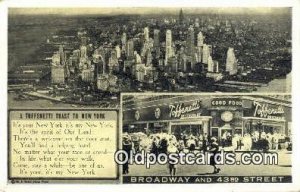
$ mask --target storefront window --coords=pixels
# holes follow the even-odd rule
[[[172,125],[171,129],[171,133],[175,135],[177,137],[175,138],[180,138],[183,134],[191,136],[198,136],[203,133],[203,130],[201,125],[190,125],[186,124],[188,125]]]
[[[147,125],[145,124],[133,124],[135,125],[130,125],[127,127],[127,131],[125,132],[131,133],[135,133],[139,132],[146,133]]]
[[[248,124],[250,129],[250,133],[252,133],[256,131],[259,132],[265,132],[266,134],[270,133],[271,134],[280,133],[284,134],[284,127],[285,127],[283,122],[279,122],[265,121],[255,121],[255,120],[249,123]]]
[[[168,132],[168,128],[167,123],[150,123],[149,126],[148,133],[151,134],[159,133],[163,132],[166,133]]]

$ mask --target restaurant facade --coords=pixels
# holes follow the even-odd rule
[[[200,134],[206,134],[210,136],[214,136],[220,139],[224,132],[228,132],[232,135],[239,134],[251,133],[255,131],[269,133],[275,133],[284,134],[288,137],[291,133],[291,110],[292,112],[290,99],[285,98],[289,96],[249,95],[195,95],[172,95],[136,96],[127,97],[123,95],[123,104],[122,108],[123,114],[123,132],[133,133],[136,132],[142,132],[147,134],[163,132],[173,134],[177,137],[183,134],[198,136]]]

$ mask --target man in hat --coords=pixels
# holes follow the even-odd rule
[[[129,135],[123,135],[123,139],[122,146],[123,150],[126,152],[128,157],[130,157],[130,153],[132,149],[132,143]],[[129,162],[128,164],[129,158],[128,160],[123,166],[123,174],[128,174],[129,172]],[[124,154],[122,157],[122,160],[124,160],[125,156]]]
[[[210,149],[209,151],[211,152],[212,156],[210,158],[210,165],[214,167],[214,169],[213,173],[215,174],[220,172],[220,168],[217,168],[216,165],[216,160],[217,156],[216,156],[219,152],[219,143],[218,145],[217,140],[214,136],[213,138],[212,136],[210,145]]]

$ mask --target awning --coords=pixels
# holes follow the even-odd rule
[[[252,117],[242,117],[242,119],[249,120],[255,120],[266,121],[271,122],[269,121],[278,122],[286,122],[286,120],[282,119],[270,119],[266,118]]]

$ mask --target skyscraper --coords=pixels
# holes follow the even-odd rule
[[[81,44],[82,46],[86,46],[87,44],[87,37],[83,36],[82,38],[81,36]]]
[[[195,56],[196,60],[195,61],[199,63],[200,62],[202,61],[202,53],[203,47],[197,47],[196,50]]]
[[[125,51],[126,47],[127,40],[127,36],[126,33],[123,33],[121,39],[121,47],[122,51]]]
[[[208,59],[208,72],[214,72],[214,61],[213,61],[211,56],[209,56]]]
[[[94,79],[94,73],[89,67],[88,69],[84,69],[81,71],[81,75],[82,81],[87,82],[92,82]]]
[[[87,47],[85,46],[81,46],[80,49],[80,57],[82,58],[86,58],[87,56]]]
[[[59,53],[54,53],[52,57],[52,65],[53,65],[57,66],[61,64],[61,60],[60,55]]]
[[[154,45],[153,45],[156,55],[157,58],[159,58],[160,54],[160,30],[156,29],[154,31]]]
[[[146,27],[144,29],[144,39],[147,43],[149,40],[149,29],[150,28]]]
[[[121,50],[118,44],[117,46],[116,44],[115,48],[117,56],[117,58],[120,58],[121,56]]]
[[[59,51],[55,53],[54,54],[52,57],[51,74],[51,82],[54,84],[64,84],[66,75],[66,58],[64,50],[62,45],[59,46]]]
[[[143,64],[139,63],[141,64],[137,64],[133,67],[135,68],[134,71],[134,75],[137,81],[142,82],[144,82],[145,78],[145,64]]]
[[[160,43],[160,30],[158,29],[154,29],[154,47],[159,47]]]
[[[210,53],[209,48],[207,44],[203,44],[203,52],[202,61],[204,64],[208,64],[208,58],[210,55]]]
[[[195,21],[195,27],[199,28],[197,27],[201,26],[199,24],[199,18],[196,18]]]
[[[61,65],[65,65],[66,61],[65,53],[63,47],[63,45],[60,45],[59,48],[60,62]]]
[[[135,63],[137,64],[141,64],[142,62],[141,56],[135,51],[134,53],[135,59]]]
[[[178,72],[178,65],[177,58],[174,56],[170,57],[168,60],[167,67],[170,72]]]
[[[214,61],[214,71],[217,73],[219,73],[219,62],[218,61]]]
[[[148,49],[146,56],[146,66],[150,66],[152,63],[152,55],[150,49]]]
[[[104,47],[100,46],[99,48],[94,51],[93,57],[93,61],[96,65],[95,66],[95,70],[96,76],[100,75],[100,73],[105,74],[106,72],[106,49],[105,51]]]
[[[192,56],[194,56],[194,48],[195,50],[194,43],[194,29],[191,25],[191,28],[190,26],[188,30],[187,43],[187,55]]]
[[[179,14],[179,23],[182,24],[183,24],[184,19],[183,12],[182,8],[181,7]]]
[[[178,60],[178,70],[180,71],[184,71],[185,73],[186,69],[186,56],[184,51],[184,47],[181,47],[179,51],[178,52],[178,58],[177,56]]]
[[[235,75],[237,72],[237,61],[234,53],[234,49],[230,47],[229,48],[227,52],[226,65],[226,71],[229,72],[230,75]]]
[[[109,71],[110,73],[114,71],[118,71],[119,69],[119,65],[117,55],[117,51],[114,49],[113,49],[110,54],[109,62],[108,63]]]
[[[199,47],[203,46],[204,42],[204,38],[202,32],[200,31],[197,36],[197,47]]]
[[[51,83],[56,84],[64,84],[65,80],[65,68],[62,66],[56,66],[52,65],[51,68]]]
[[[167,30],[166,33],[166,45],[165,60],[166,65],[168,62],[168,57],[169,59],[172,55],[173,57],[172,42],[172,34],[171,30]]]
[[[126,48],[126,55],[128,59],[133,59],[134,57],[134,41],[131,39],[127,41]]]

